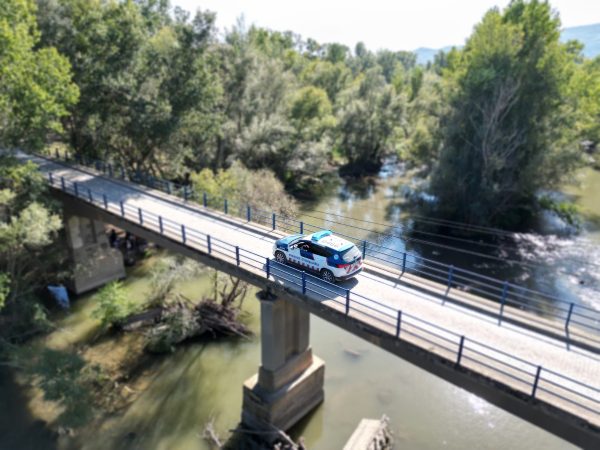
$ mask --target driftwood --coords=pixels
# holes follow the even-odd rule
[[[215,302],[211,300],[203,300],[195,309],[195,314],[198,321],[200,334],[210,333],[214,336],[219,335],[236,335],[248,339],[251,334],[250,330],[238,320],[239,311]]]
[[[392,432],[389,426],[389,418],[383,414],[382,419],[362,419],[358,426],[342,450],[391,450],[394,444]]]
[[[248,284],[230,276],[229,281],[220,286],[216,277],[214,291],[216,299],[205,299],[197,304],[179,293],[174,299],[162,306],[153,308],[130,316],[123,323],[120,328],[126,331],[133,331],[138,329],[151,327],[147,333],[148,337],[146,348],[149,352],[158,353],[174,351],[174,346],[187,340],[210,334],[214,338],[220,336],[235,336],[249,339],[252,333],[239,319],[242,303],[248,288]]]
[[[257,438],[256,446],[261,449],[268,448],[275,450],[306,450],[302,436],[297,444],[284,431],[271,425],[269,430],[263,430],[238,427],[229,431],[235,433],[248,435]]]
[[[222,449],[223,445],[218,435],[214,429],[214,419],[211,419],[205,426],[202,435],[203,438],[211,444],[218,449]]]
[[[211,300],[204,300],[197,305],[178,301],[163,309],[159,324],[150,330],[147,348],[150,352],[161,353],[173,351],[174,346],[187,340],[210,334],[214,338],[220,336],[237,336],[248,340],[252,333],[244,324],[239,321],[239,310],[230,306],[225,306]]]

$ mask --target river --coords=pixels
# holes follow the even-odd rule
[[[313,316],[311,320],[311,343],[314,352],[326,361],[325,402],[291,432],[294,437],[303,436],[309,449],[340,449],[363,417],[377,418],[384,414],[390,417],[398,448],[423,449],[572,448],[569,444],[410,364]],[[252,291],[244,303],[249,325],[257,335],[249,342],[227,341],[187,345],[177,349],[172,355],[157,359],[143,375],[145,389],[127,409],[101,421],[101,425],[84,440],[86,449],[210,449],[201,437],[203,425],[212,419],[217,433],[226,438],[239,421],[242,398],[242,383],[256,371],[260,360],[259,306]],[[593,304],[598,283],[596,272],[581,262],[600,264],[599,252],[593,244],[600,244],[600,171],[584,170],[580,173],[581,185],[564,189],[581,207],[584,217],[583,232],[578,236],[558,237],[521,234],[523,247],[510,256],[537,262],[533,268],[521,269],[495,261],[482,263],[478,258],[431,249],[431,255],[506,279],[525,282],[529,285],[588,304]],[[405,217],[394,185],[409,181],[403,172],[387,171],[376,182],[357,185],[340,184],[327,196],[303,209],[305,221],[315,221],[314,216],[334,220],[334,214],[381,223]],[[35,398],[28,403],[5,372],[0,379],[0,406],[3,412],[0,422],[0,448],[69,448],[68,439],[60,438],[56,443],[33,418],[30,410],[40,409]],[[45,344],[60,349],[88,340],[96,332],[97,324],[90,316],[94,303],[94,294],[78,299],[71,314],[59,320],[59,328],[46,339]],[[140,302],[149,291],[147,271],[151,260],[132,271],[125,284],[133,299]],[[187,297],[200,298],[210,286],[206,276],[178,286]],[[114,348],[104,347],[108,359],[122,342],[114,341]],[[428,254],[428,249],[406,247],[410,250]],[[325,210],[329,216],[316,212]]]

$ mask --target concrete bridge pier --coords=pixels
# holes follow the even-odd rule
[[[262,292],[258,294],[261,303],[261,365],[258,372],[246,381],[243,388],[243,401],[242,422],[250,427],[269,430],[271,425],[283,430],[288,430],[320,403],[324,397],[324,362],[313,354],[309,344],[309,312],[298,307],[290,302],[274,297],[271,293]]]
[[[67,243],[74,266],[70,289],[79,294],[101,286],[111,281],[124,278],[125,274],[122,253],[118,250],[110,247],[105,231],[105,226],[103,222],[79,215],[75,205],[65,202],[63,212]]]

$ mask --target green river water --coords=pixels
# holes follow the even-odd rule
[[[572,448],[569,444],[406,362],[314,316],[311,320],[311,343],[314,353],[326,361],[325,402],[291,432],[294,437],[303,436],[309,449],[340,449],[363,417],[378,418],[384,413],[390,418],[398,449],[491,449]],[[101,425],[85,439],[85,449],[210,449],[201,437],[203,425],[213,419],[216,431],[225,439],[238,423],[241,409],[243,381],[257,371],[260,358],[259,304],[252,291],[244,302],[248,323],[256,335],[250,342],[229,341],[186,345],[167,357],[157,359],[145,374],[145,390],[124,412],[103,419]],[[25,393],[17,387],[10,375],[5,372],[0,374],[0,449],[69,448],[69,439],[62,437],[54,441],[44,427],[32,417]],[[319,202],[305,208],[305,221],[315,220],[308,216],[328,218],[313,211],[322,211],[378,222],[399,217],[404,213],[389,207],[397,200],[391,188],[401,175],[393,174],[383,178],[375,185],[354,187],[340,186]],[[584,234],[564,240],[564,246],[549,245],[527,246],[528,255],[553,260],[578,252],[579,246],[600,243],[600,171],[581,171],[581,185],[564,190],[575,198],[585,217]],[[44,344],[59,349],[85,341],[95,334],[98,324],[90,316],[94,303],[94,294],[77,299],[70,314],[59,321],[59,329],[46,339]],[[545,286],[556,294],[574,295],[583,302],[593,302],[596,279],[581,287],[577,280],[594,272],[571,263],[578,276],[566,275],[557,283],[554,262],[528,272],[527,282],[535,286]],[[132,298],[140,302],[149,290],[147,270],[151,260],[131,272],[125,283]],[[209,289],[208,277],[204,276],[180,286],[180,291],[190,298],[199,298]],[[446,258],[454,258],[471,269],[477,264],[474,260],[457,255],[445,254]],[[496,276],[504,274],[500,265],[486,267]],[[112,351],[119,351],[117,342],[106,348],[108,361]],[[598,250],[588,254],[591,263],[598,262]]]

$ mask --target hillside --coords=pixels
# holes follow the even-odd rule
[[[561,31],[561,41],[565,42],[569,40],[577,40],[584,44],[583,52],[586,57],[593,58],[600,55],[600,23],[595,24],[566,28]],[[446,51],[450,50],[453,46],[447,46],[440,49],[425,48],[423,47],[414,50],[417,56],[417,64],[425,64],[428,62],[433,61],[435,55],[441,50]]]
[[[561,36],[561,41],[578,40],[584,44],[584,48],[583,52],[586,57],[593,58],[600,55],[600,23],[596,24],[567,28],[562,31]]]

